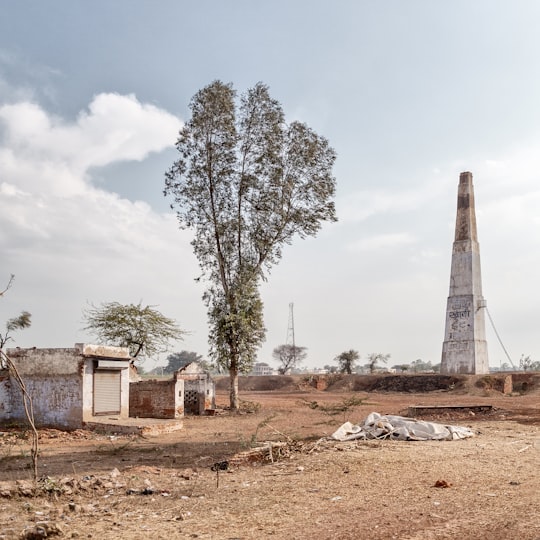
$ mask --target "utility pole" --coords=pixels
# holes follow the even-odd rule
[[[295,341],[294,318],[294,304],[291,302],[289,305],[289,315],[287,331],[286,339],[285,343],[292,346],[293,355],[294,361],[294,365],[296,365],[296,352]]]

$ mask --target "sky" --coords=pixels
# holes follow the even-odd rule
[[[473,172],[484,294],[493,322],[512,361],[517,364],[522,353],[540,361],[538,270],[540,263],[540,4],[535,0],[454,0],[346,0],[202,1],[166,0],[52,0],[48,2],[0,0],[0,290],[14,273],[13,287],[0,300],[0,322],[26,310],[32,313],[32,328],[13,334],[15,347],[70,347],[79,342],[96,342],[84,329],[83,310],[103,302],[138,303],[154,306],[189,332],[184,341],[171,344],[171,351],[189,350],[206,356],[208,328],[199,269],[190,244],[192,233],[178,229],[176,217],[163,194],[165,172],[176,159],[175,140],[189,113],[189,100],[201,88],[217,79],[231,83],[241,93],[262,80],[282,105],[287,121],[300,120],[328,139],[338,156],[335,166],[337,223],[324,225],[317,237],[292,242],[262,288],[267,336],[257,359],[277,367],[271,351],[286,341],[292,302],[296,345],[307,347],[306,367],[323,367],[345,350],[357,349],[364,364],[369,353],[391,354],[389,366],[421,360],[439,364],[442,349],[459,176],[464,170]],[[489,364],[495,368],[508,360],[487,318]],[[146,369],[165,363],[165,353],[145,361]]]

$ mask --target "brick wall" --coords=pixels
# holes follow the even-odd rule
[[[7,370],[0,370],[0,420],[9,420],[11,417],[11,402],[10,391],[11,383],[9,378],[9,374]]]
[[[178,379],[182,379],[185,383],[184,404],[185,414],[204,415],[206,410],[215,409],[215,383],[209,374],[203,370],[199,363],[194,362],[185,366],[176,372],[174,376]]]
[[[130,383],[129,417],[171,419],[183,417],[184,409],[183,403],[184,397],[184,382],[181,380],[172,379],[167,381],[150,380],[146,380]]]

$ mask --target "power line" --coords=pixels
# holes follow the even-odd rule
[[[516,367],[512,361],[504,345],[494,324],[493,320],[487,307],[487,305],[482,306],[486,309],[487,314],[496,336],[512,367],[512,368],[516,369]]]

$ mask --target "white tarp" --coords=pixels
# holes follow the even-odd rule
[[[339,441],[345,441],[357,439],[377,439],[410,440],[418,441],[425,440],[453,440],[474,437],[474,432],[468,428],[423,421],[405,417],[389,415],[384,415],[374,412],[366,417],[364,421],[356,425],[348,421],[332,434],[332,438]]]

